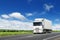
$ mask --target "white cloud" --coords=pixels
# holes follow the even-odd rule
[[[52,5],[44,4],[44,7],[46,11],[50,11],[51,9],[51,8],[55,7]]]
[[[30,13],[27,13],[26,16],[32,16],[34,14]]]
[[[25,20],[27,18],[20,13],[18,12],[14,12],[8,15],[11,17],[18,18],[18,19]]]
[[[8,14],[2,15],[1,14],[0,21],[0,29],[4,29],[17,30],[32,30],[33,29],[32,24],[32,22],[24,22],[16,20],[9,20],[6,18],[15,18],[25,21],[26,20],[27,21],[31,21],[29,20],[24,16],[20,13],[18,12],[13,12],[13,13],[6,15]],[[30,13],[30,15],[31,15],[31,14]]]
[[[60,24],[56,24],[51,28],[54,30],[60,30]]]
[[[38,15],[44,15],[48,12],[46,11],[50,11],[54,6],[52,5],[44,4],[43,8],[44,6],[44,11],[43,11]]]
[[[10,20],[12,21],[0,18],[0,29],[4,29],[17,30],[32,30],[33,29],[32,24],[31,22],[23,22],[15,20]]]
[[[6,18],[6,19],[11,17],[7,16],[9,15],[3,14],[5,15],[1,15],[1,17]]]
[[[22,20],[28,20],[25,16],[18,12],[13,12],[13,13],[7,15],[7,14],[2,15],[0,16],[6,19],[9,18],[14,18]]]
[[[60,30],[60,18],[59,20],[58,18],[54,20],[55,23],[52,27],[53,30]]]

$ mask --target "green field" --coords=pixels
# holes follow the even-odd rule
[[[2,36],[6,36],[17,35],[29,34],[32,34],[32,30],[0,30],[0,38]]]
[[[60,30],[53,30],[53,32],[60,32]]]
[[[5,36],[14,35],[25,34],[32,34],[32,32],[0,32],[0,36]]]
[[[4,36],[8,36],[17,35],[29,34],[33,34],[33,31],[31,30],[0,30],[0,37]],[[53,32],[60,32],[60,30],[53,30]]]

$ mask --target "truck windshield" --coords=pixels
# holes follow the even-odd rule
[[[42,24],[42,22],[35,22],[34,21],[33,26],[41,26]]]

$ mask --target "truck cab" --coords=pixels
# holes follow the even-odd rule
[[[42,22],[33,22],[34,30],[33,32],[36,33],[42,33],[43,31],[43,27]]]

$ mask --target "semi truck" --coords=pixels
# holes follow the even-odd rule
[[[33,23],[33,32],[34,34],[39,33],[51,33],[52,31],[52,21],[49,20],[44,18],[36,18]]]

